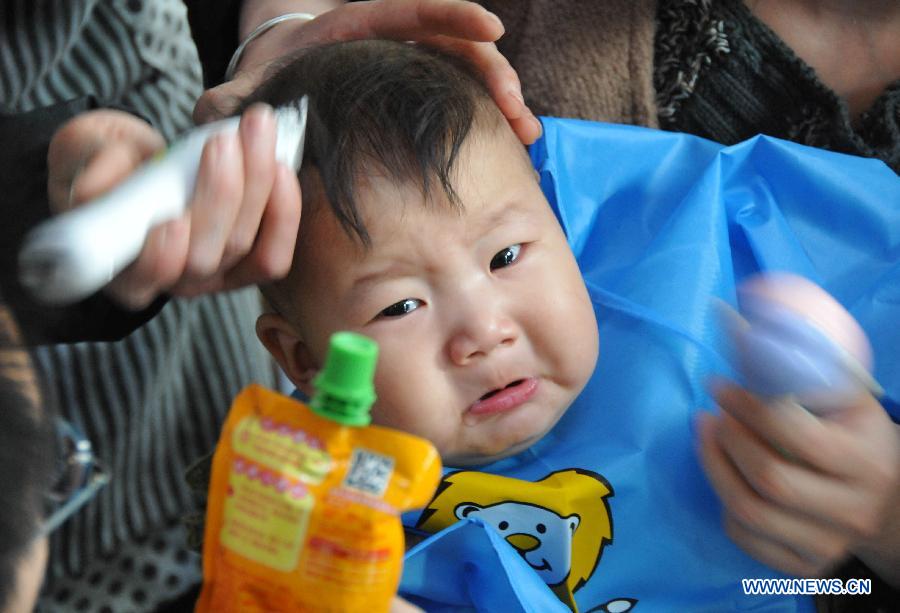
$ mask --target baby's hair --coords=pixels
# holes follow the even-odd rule
[[[370,242],[368,233],[359,213],[355,196],[358,180],[367,172],[380,172],[397,183],[418,182],[427,201],[435,178],[454,205],[461,205],[451,183],[453,165],[474,121],[500,117],[486,88],[469,66],[462,61],[415,45],[383,40],[364,40],[338,43],[303,50],[282,66],[242,103],[243,109],[256,102],[266,102],[276,107],[296,103],[304,94],[310,98],[304,164],[317,167],[333,212],[345,230],[366,245]]]

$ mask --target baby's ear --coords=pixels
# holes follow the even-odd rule
[[[317,374],[319,367],[307,345],[297,333],[289,322],[277,313],[264,313],[256,321],[256,332],[259,339],[271,354],[291,381],[305,394],[310,398],[313,394],[312,378]]]

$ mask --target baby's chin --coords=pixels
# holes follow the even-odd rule
[[[536,413],[519,415],[519,419],[505,423],[501,430],[508,438],[503,441],[494,440],[484,441],[456,441],[456,444],[436,445],[446,467],[471,467],[484,466],[515,455],[525,451],[539,441],[553,429],[565,413],[569,403],[565,403],[563,408],[548,409],[546,405]],[[481,433],[483,438],[486,433]]]
[[[551,426],[518,442],[497,450],[471,449],[452,449],[447,451],[439,450],[444,466],[452,468],[468,468],[482,466],[513,456],[526,450],[546,435],[552,428],[554,422]]]

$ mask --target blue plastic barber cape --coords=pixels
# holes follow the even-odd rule
[[[602,611],[813,611],[811,596],[745,595],[741,579],[784,577],[741,552],[723,532],[720,505],[701,470],[695,450],[694,414],[714,406],[704,387],[710,375],[735,376],[725,358],[714,298],[735,304],[735,287],[745,276],[761,270],[791,271],[815,280],[847,307],[866,330],[874,347],[877,378],[887,391],[882,402],[896,421],[900,414],[900,178],[881,162],[828,152],[762,136],[728,148],[693,136],[632,127],[544,118],[544,137],[531,148],[532,161],[578,260],[596,308],[600,334],[600,359],[587,387],[553,431],[527,452],[473,471],[450,470],[428,510],[403,517],[408,526],[425,526],[436,517],[450,525],[408,551],[400,593],[429,611],[472,610],[497,612]],[[506,530],[531,539],[521,555],[503,538]],[[565,573],[575,601],[568,606],[559,572]]]

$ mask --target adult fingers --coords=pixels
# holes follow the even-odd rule
[[[731,415],[725,414],[718,420],[716,434],[719,445],[743,479],[757,494],[777,507],[790,510],[796,514],[838,527],[842,531],[856,538],[871,537],[879,527],[882,506],[877,499],[881,492],[868,492],[863,484],[856,481],[837,478],[791,461],[784,453],[768,444]]]
[[[243,160],[238,134],[220,133],[210,138],[204,147],[200,162],[197,181],[190,207],[190,243],[185,272],[185,279],[197,281],[216,274],[220,267],[226,243],[229,238],[243,198],[244,184]]]
[[[528,145],[541,135],[541,125],[524,103],[519,78],[504,56],[500,54],[493,42],[503,34],[502,24],[494,14],[473,3],[456,0],[388,0],[382,3],[355,3],[321,15],[307,26],[310,34],[325,40],[345,40],[365,38],[386,38],[416,41],[467,58],[481,74],[495,101],[521,140]]]
[[[244,99],[251,94],[260,83],[267,71],[267,65],[260,65],[250,69],[241,71],[231,80],[205,91],[197,101],[193,110],[193,119],[195,123],[200,124],[224,118],[234,114]]]
[[[726,515],[723,521],[725,531],[734,542],[753,558],[771,567],[791,575],[799,577],[812,577],[821,576],[830,565],[817,563],[803,556],[781,543],[764,538],[749,530],[731,517]]]
[[[269,202],[265,209],[253,249],[241,262],[226,274],[224,281],[224,288],[235,288],[254,283],[266,282],[282,278],[288,273],[293,262],[293,257],[301,215],[301,195],[299,183],[295,173],[285,165],[279,164],[276,171],[276,176]]]
[[[796,403],[787,400],[765,403],[740,387],[716,383],[713,387],[714,394],[721,409],[743,424],[758,436],[798,461],[805,463],[822,472],[844,477],[855,476],[861,463],[867,466],[871,463],[865,456],[865,451],[858,446],[857,434],[844,431],[833,423],[817,417]]]
[[[476,42],[444,36],[433,36],[421,40],[421,43],[467,59],[480,74],[498,107],[507,119],[519,138],[526,144],[532,144],[540,135],[542,130],[539,122],[525,104],[518,76],[508,61],[497,49],[493,43],[485,42]]]
[[[476,3],[463,0],[382,0],[348,4],[318,16],[310,25],[319,31],[323,40],[352,40],[368,38],[387,38],[401,40],[419,40],[426,36],[439,34],[478,41],[495,41],[505,32],[502,23],[495,15]]]
[[[466,58],[481,75],[493,98],[517,135],[524,144],[530,144],[540,137],[542,130],[541,125],[525,104],[517,74],[493,43],[464,40],[445,36],[431,36],[420,40],[424,44]],[[199,99],[194,110],[194,120],[199,123],[230,115],[239,105],[241,100],[253,91],[267,71],[267,65],[258,65],[253,68],[239,73],[233,80],[206,91]]]
[[[786,511],[762,497],[747,483],[740,471],[731,461],[722,443],[718,438],[717,420],[709,414],[701,416],[699,424],[701,461],[711,484],[719,496],[728,519],[741,527],[742,540],[734,539],[741,545],[751,549],[757,546],[753,542],[764,542],[771,551],[791,551],[814,567],[823,567],[845,556],[848,550],[850,538],[834,527],[793,511]]]
[[[225,246],[222,266],[228,269],[246,256],[253,247],[259,228],[261,218],[269,200],[276,174],[277,164],[275,158],[276,128],[275,118],[271,106],[259,104],[250,108],[245,112],[240,121],[239,136],[241,142],[244,177],[243,196],[228,239]]]
[[[387,38],[399,40],[416,40],[439,35],[475,41],[491,42],[503,35],[503,25],[497,17],[476,3],[459,0],[374,0],[376,1],[351,3],[318,15],[314,20],[304,23],[287,22],[250,45],[233,80],[206,91],[195,104],[194,119],[199,124],[231,114],[242,99],[255,89],[266,73],[269,63],[300,47],[337,41],[376,38]]]
[[[138,310],[150,304],[160,292],[174,284],[180,277],[185,267],[190,237],[190,219],[186,216],[165,223],[155,228],[149,233],[138,258],[127,267],[108,284],[105,291],[119,302],[129,308]]]
[[[534,143],[542,134],[542,125],[538,119],[532,115],[529,110],[529,115],[513,119],[507,118],[508,121],[515,134],[524,145],[529,145]]]

